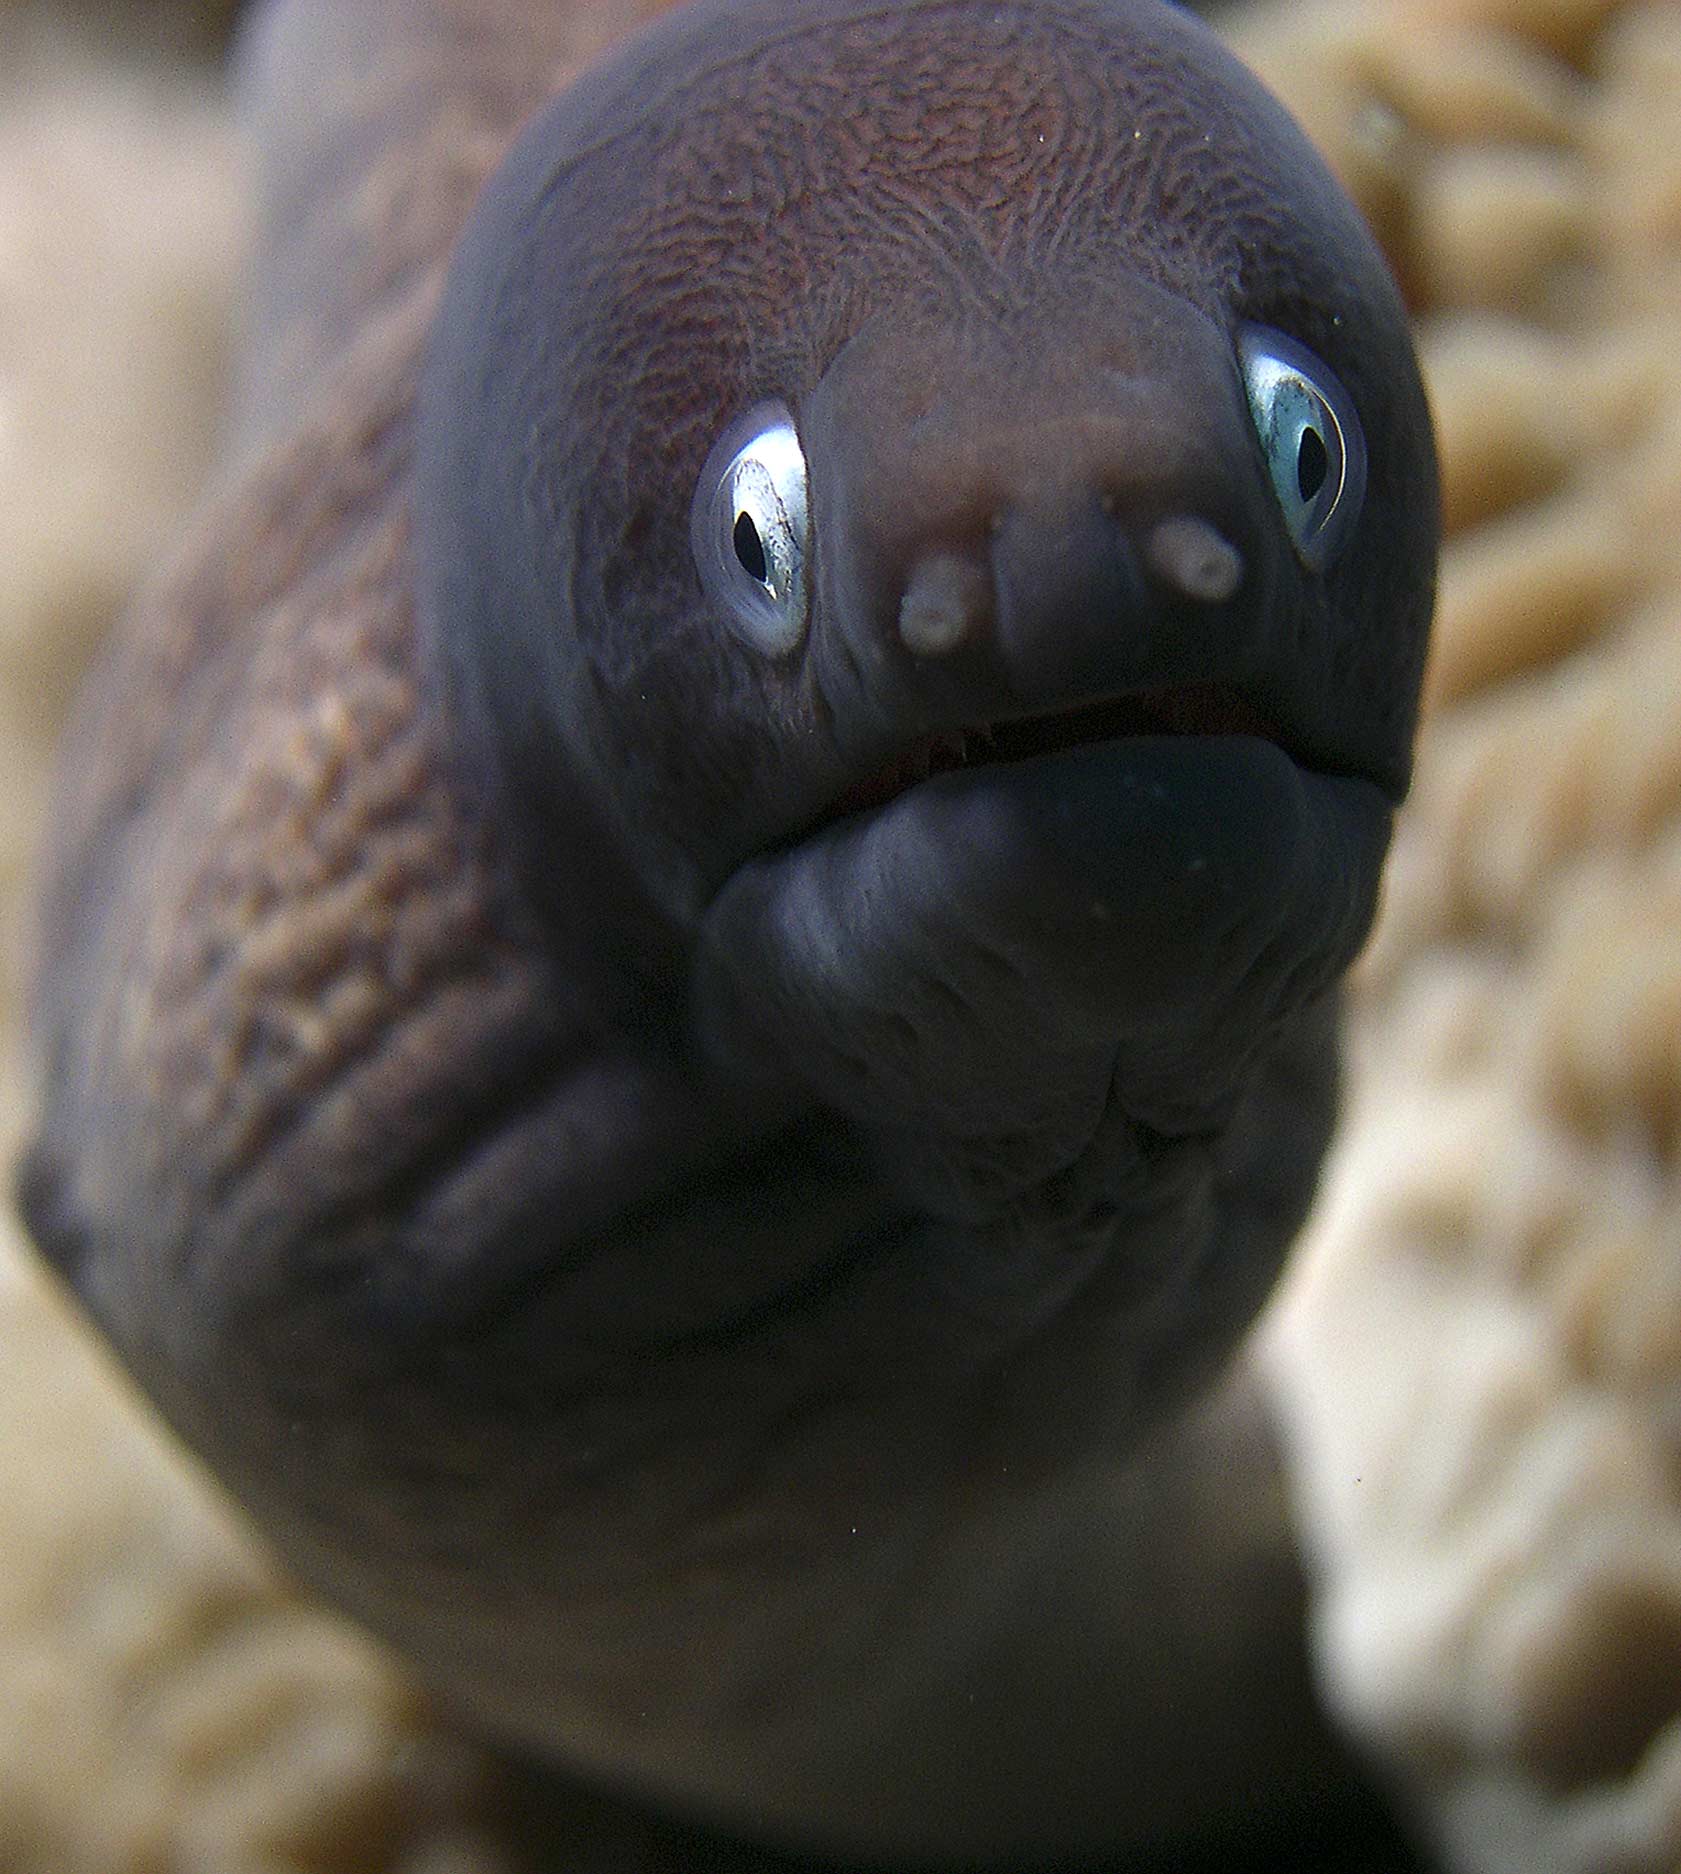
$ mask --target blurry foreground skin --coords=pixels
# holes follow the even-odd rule
[[[38,1010],[46,1105],[23,1191],[37,1237],[170,1418],[246,1500],[296,1569],[388,1636],[477,1721],[611,1783],[772,1836],[853,1852],[951,1856],[1156,1844],[1318,1789],[1324,1749],[1291,1662],[1289,1571],[1260,1595],[1235,1498],[1269,1474],[1250,1411],[1190,1405],[1259,1306],[1309,1198],[1333,1111],[1335,987],[1370,923],[1392,807],[1404,789],[1435,566],[1434,462],[1404,318],[1375,248],[1285,119],[1190,21],[1144,5],[772,9],[695,5],[572,87],[633,11],[403,4],[276,7],[247,55],[270,198],[236,459],[169,578],[135,614],[80,712],[58,801]]]
[[[224,50],[242,0],[0,0],[0,36],[29,34],[76,44],[99,56],[148,62],[158,58],[204,60]]]

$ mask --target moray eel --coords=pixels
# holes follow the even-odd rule
[[[247,1505],[295,1570],[398,1646],[474,1723],[610,1785],[789,1844],[928,1859],[1162,1844],[1292,1775],[1233,1537],[1252,1462],[1197,1402],[1259,1308],[1308,1203],[1333,1118],[1337,984],[1371,923],[1393,811],[1406,788],[1438,540],[1432,439],[1402,304],[1368,233],[1287,116],[1192,16],[1145,0],[595,0],[285,0],[257,17],[242,58],[266,201],[233,447],[207,510],[95,674],[70,733],[53,825],[34,1012],[43,1099],[21,1194],[37,1240],[170,1421]]]

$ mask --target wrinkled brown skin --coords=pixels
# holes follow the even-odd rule
[[[461,0],[285,0],[246,50],[268,209],[234,453],[192,539],[120,634],[72,729],[54,821],[37,1004],[44,1112],[21,1188],[35,1234],[172,1422],[240,1495],[299,1573],[393,1640],[476,1722],[611,1786],[772,1839],[844,1853],[932,1859],[1150,1847],[1315,1794],[1330,1771],[1308,1697],[1268,1440],[1241,1394],[1189,1406],[1258,1308],[1307,1203],[1332,1116],[1335,984],[1370,920],[1391,805],[1404,787],[1435,560],[1434,463],[1402,312],[1366,237],[1292,132],[1198,28],[1128,1],[699,7],[576,88],[582,66],[657,5]],[[758,662],[708,611],[687,555],[688,498],[709,442],[747,401],[784,394],[809,432],[820,571],[809,647],[786,667]],[[1287,326],[1328,357],[1361,406],[1374,466],[1359,538],[1322,579],[1290,557],[1244,417],[1227,335],[1239,316]],[[1240,734],[1131,742],[928,782],[856,821],[813,823],[911,733],[1203,674],[1254,681],[1292,748]],[[1180,510],[1213,515],[1245,554],[1245,590],[1224,609],[1088,596],[1120,527]],[[936,670],[892,639],[899,582],[928,542],[994,556],[1019,605]],[[476,216],[440,314],[445,269],[477,194],[537,117]]]

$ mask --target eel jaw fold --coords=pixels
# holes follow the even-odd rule
[[[877,771],[844,790],[821,816],[819,825],[880,807],[937,773],[1018,762],[1091,744],[1134,737],[1253,736],[1288,748],[1275,719],[1240,687],[1226,682],[1149,687],[1066,709],[927,733],[903,748]]]

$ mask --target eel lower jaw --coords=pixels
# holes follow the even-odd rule
[[[1084,746],[1135,737],[1252,736],[1275,744],[1302,761],[1269,710],[1237,686],[1224,681],[1145,688],[1059,711],[1001,719],[964,728],[927,733],[896,753],[885,765],[844,790],[819,817],[819,825],[881,807],[937,773],[1019,762]]]

